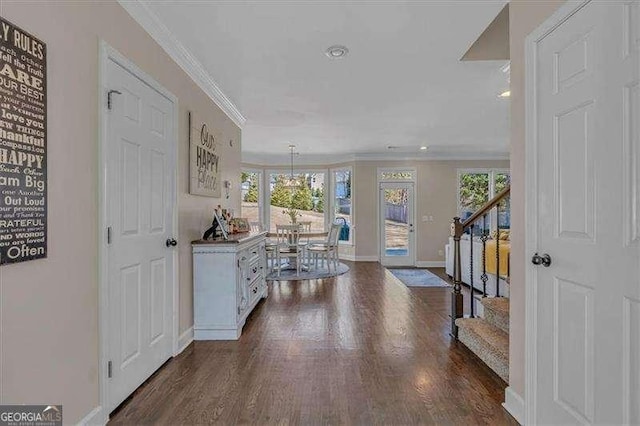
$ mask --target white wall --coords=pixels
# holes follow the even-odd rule
[[[48,191],[49,255],[47,259],[2,266],[0,272],[0,403],[47,403],[64,404],[65,423],[76,423],[97,406],[99,397],[98,378],[98,83],[99,39],[103,39],[139,66],[178,98],[179,106],[178,204],[179,214],[179,315],[181,333],[192,325],[192,290],[190,241],[198,238],[211,220],[212,208],[218,204],[239,209],[239,190],[228,201],[188,195],[187,109],[197,112],[223,141],[233,139],[237,144],[222,147],[222,178],[233,180],[237,189],[240,170],[240,130],[190,79],[115,1],[4,1],[0,3],[0,15],[44,41],[48,50]]]

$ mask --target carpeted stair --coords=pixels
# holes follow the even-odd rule
[[[460,318],[455,321],[458,328],[458,339],[473,352],[508,384],[509,378],[509,298],[492,298],[486,297],[479,299],[483,306],[483,318]]]
[[[488,297],[480,299],[484,309],[484,319],[489,323],[499,328],[506,333],[509,334],[509,299],[504,297]]]

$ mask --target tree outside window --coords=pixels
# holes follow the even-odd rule
[[[490,198],[490,178],[489,173],[463,173],[460,175],[459,198],[460,216],[462,220],[466,219],[488,202]]]
[[[283,225],[290,224],[293,218],[297,223],[304,222],[310,222],[312,231],[324,231],[325,226],[324,211],[324,173],[297,173],[292,176],[288,174],[270,174],[270,219],[271,231],[275,232],[276,225]]]
[[[262,222],[260,211],[260,172],[251,172],[245,171],[241,173],[241,217],[248,219],[251,222]]]
[[[496,170],[482,171],[475,171],[472,170],[459,173],[459,192],[458,196],[459,210],[458,214],[463,221],[468,218],[499,193],[510,185],[510,177],[509,173]],[[501,230],[510,228],[510,197],[506,197],[499,205],[499,222]],[[490,222],[486,224],[487,228],[494,227],[496,220],[494,210],[490,216]]]

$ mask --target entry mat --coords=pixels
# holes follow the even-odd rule
[[[451,287],[448,283],[433,273],[426,269],[410,268],[405,269],[397,268],[388,268],[389,272],[392,274],[407,286],[410,287]]]

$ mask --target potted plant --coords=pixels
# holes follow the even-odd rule
[[[297,218],[303,216],[299,213],[297,209],[296,209],[292,206],[291,206],[281,212],[284,214],[286,214],[290,217],[291,224],[296,224],[297,222]]]

